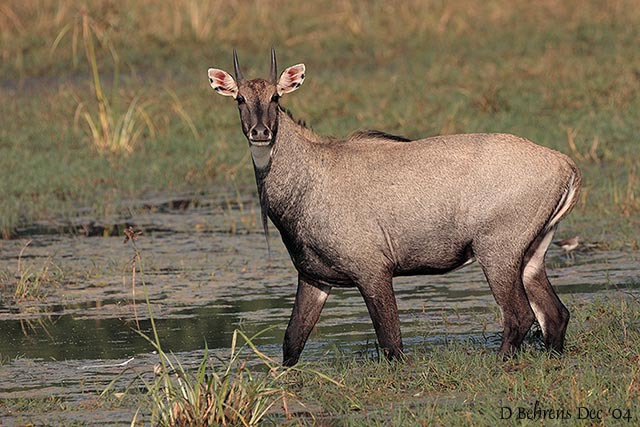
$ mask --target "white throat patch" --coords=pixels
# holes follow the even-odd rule
[[[253,161],[256,168],[262,169],[268,166],[271,159],[272,150],[272,146],[255,146],[251,145],[250,148]]]

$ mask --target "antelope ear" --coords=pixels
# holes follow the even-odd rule
[[[279,80],[277,85],[277,89],[278,95],[282,96],[284,94],[292,92],[299,88],[303,82],[305,78],[305,64],[297,64],[286,69],[282,74]]]
[[[211,86],[215,91],[222,95],[227,96],[231,96],[236,99],[238,92],[238,88],[236,83],[232,76],[223,70],[211,68],[208,71],[208,75]]]

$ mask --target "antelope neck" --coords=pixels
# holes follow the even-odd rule
[[[267,168],[270,164],[273,145],[271,144],[269,145],[250,145],[250,149],[253,162],[255,168],[261,170]]]

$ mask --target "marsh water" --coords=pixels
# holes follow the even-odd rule
[[[126,220],[116,219],[106,226],[81,216],[72,223],[43,222],[21,231],[23,238],[0,242],[0,289],[3,293],[0,304],[0,400],[52,399],[52,404],[14,414],[0,402],[0,426],[29,422],[65,425],[74,422],[107,425],[129,425],[133,413],[93,403],[105,386],[127,367],[130,376],[152,372],[157,359],[154,348],[138,331],[151,335],[149,316],[151,311],[164,350],[176,354],[184,364],[200,362],[205,345],[213,355],[225,356],[236,328],[251,335],[273,326],[254,340],[261,351],[279,361],[282,338],[295,295],[295,271],[275,229],[271,234],[269,251],[261,230],[255,200],[231,196],[215,200],[152,200],[133,208]],[[441,345],[449,340],[474,340],[488,347],[497,347],[500,338],[499,312],[477,263],[446,275],[401,278],[394,281],[405,347]],[[633,251],[614,251],[588,243],[569,257],[554,245],[547,257],[549,277],[569,309],[577,301],[612,292],[640,293],[639,255]],[[301,358],[310,360],[333,357],[339,352],[375,354],[375,335],[363,300],[355,289],[334,289]],[[134,243],[123,243],[123,230],[130,225],[143,232]],[[32,287],[22,298],[14,297],[14,290],[20,283]]]

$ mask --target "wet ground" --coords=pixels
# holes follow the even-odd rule
[[[157,359],[152,347],[135,329],[150,334],[149,315],[145,301],[146,292],[164,350],[174,352],[185,364],[200,362],[205,345],[221,357],[229,347],[233,330],[239,328],[251,334],[277,324],[256,341],[262,351],[279,361],[281,341],[295,295],[295,271],[276,231],[272,232],[269,253],[253,200],[230,197],[220,201],[153,200],[134,208],[126,221],[114,221],[108,227],[80,217],[71,224],[40,223],[22,231],[25,238],[0,242],[0,401],[42,398],[41,406],[16,413],[0,402],[0,426],[19,425],[27,421],[64,425],[74,422],[104,425],[129,425],[134,412],[96,402],[98,394],[127,366],[128,377],[150,374]],[[394,281],[406,347],[436,345],[451,339],[474,339],[491,348],[499,343],[499,312],[477,263],[444,276],[400,278]],[[549,277],[566,305],[607,292],[640,293],[640,255],[635,251],[621,252],[586,244],[568,257],[555,247],[548,254]],[[333,356],[337,352],[375,352],[375,336],[363,301],[355,289],[335,289],[302,356],[306,361]],[[144,232],[134,244],[124,244],[122,230],[130,224]],[[19,299],[12,296],[18,283],[31,285],[31,293]],[[131,271],[136,248],[141,258],[134,278]]]

